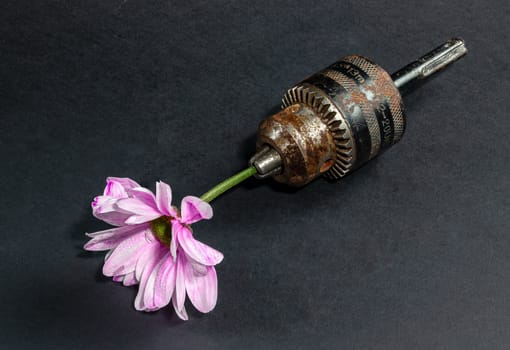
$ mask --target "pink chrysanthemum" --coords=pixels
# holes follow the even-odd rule
[[[96,251],[108,250],[103,268],[103,274],[127,286],[139,283],[139,289],[134,304],[137,310],[154,311],[167,305],[171,301],[178,316],[186,321],[188,318],[184,305],[186,294],[197,310],[206,314],[215,307],[217,299],[217,276],[214,266],[223,260],[222,253],[196,240],[189,225],[203,219],[210,219],[213,214],[211,206],[199,198],[191,196],[183,198],[180,211],[171,205],[172,195],[170,186],[162,182],[156,182],[156,195],[129,178],[119,178],[109,177],[103,196],[96,197],[92,203],[93,216],[118,227],[88,234],[92,239],[83,247],[87,250]]]

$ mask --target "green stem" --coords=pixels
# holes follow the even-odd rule
[[[254,166],[252,166],[244,170],[225,180],[217,185],[207,192],[200,197],[203,201],[210,202],[223,193],[247,179],[254,175],[257,172]]]

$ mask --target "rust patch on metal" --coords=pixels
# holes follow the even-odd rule
[[[260,148],[267,144],[274,148],[282,157],[283,163],[282,173],[274,177],[277,181],[294,186],[301,186],[309,182],[326,171],[334,164],[335,154],[335,146],[333,137],[327,127],[310,107],[302,104],[295,104],[268,118],[259,125],[257,148]]]

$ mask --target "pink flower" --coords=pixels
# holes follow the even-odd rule
[[[154,311],[166,306],[171,301],[178,316],[186,321],[188,318],[184,305],[186,294],[197,310],[204,313],[211,311],[216,306],[217,296],[217,276],[214,266],[223,260],[222,253],[194,239],[190,225],[202,219],[210,219],[213,214],[211,206],[197,197],[189,196],[182,199],[180,211],[171,205],[172,195],[170,186],[162,182],[156,182],[156,195],[131,179],[109,177],[102,196],[96,197],[92,203],[93,216],[118,227],[86,235],[92,238],[83,248],[93,251],[108,250],[103,268],[103,274],[127,286],[139,283],[139,289],[134,304],[137,310]]]

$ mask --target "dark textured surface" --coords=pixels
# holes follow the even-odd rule
[[[218,2],[194,1],[178,6],[169,1],[1,1],[0,10],[0,153],[2,165],[0,215],[0,345],[6,349],[311,349],[357,348],[398,349],[507,349],[510,345],[510,128],[509,105],[510,8],[509,1],[386,1],[261,2],[247,1]],[[134,311],[132,304],[136,292],[101,277],[102,254],[83,253],[84,232],[108,227],[90,216],[89,200],[102,190],[106,175],[129,176],[152,188],[155,180],[164,179],[173,186],[176,198],[206,191],[211,185],[243,167],[254,148],[254,134],[260,120],[277,106],[285,88],[347,54],[362,53],[392,71],[452,36],[464,37],[471,53],[446,72],[406,98],[409,125],[402,142],[337,185],[319,180],[296,192],[253,180],[214,203],[215,219],[195,227],[199,238],[224,252],[226,258],[218,268],[220,288],[217,308],[207,316],[191,311],[191,322],[181,323],[169,308],[150,315]]]

